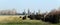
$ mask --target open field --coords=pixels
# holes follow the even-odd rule
[[[0,18],[0,25],[60,25],[60,23],[58,24],[53,24],[46,22],[44,22],[40,20],[29,20],[29,18],[25,19],[27,20],[22,20],[22,18],[19,18],[19,15],[1,15]]]

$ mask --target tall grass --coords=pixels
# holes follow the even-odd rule
[[[25,20],[21,20],[23,19],[18,17],[20,16],[0,16],[0,25],[60,25],[60,23],[58,24],[51,24],[47,22],[44,22],[40,20],[29,20],[28,18]]]

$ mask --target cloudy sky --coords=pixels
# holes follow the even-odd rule
[[[51,10],[56,8],[57,9],[60,5],[60,0],[0,0],[0,10],[9,9],[13,9],[13,8],[17,10],[17,12],[23,12],[25,8],[26,12],[29,8],[31,12],[36,11],[36,13],[39,9],[41,12],[51,11]]]

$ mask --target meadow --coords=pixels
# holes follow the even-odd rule
[[[21,16],[17,15],[0,15],[0,25],[60,25],[60,23],[56,24],[52,24],[47,22],[43,22],[42,20],[30,20],[28,17],[26,20],[22,20],[22,18],[18,18]]]

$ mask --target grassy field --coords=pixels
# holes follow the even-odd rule
[[[7,15],[2,16],[4,15],[0,16],[0,25],[60,25],[60,23],[56,24],[52,24],[47,22],[44,22],[40,20],[29,20],[29,18],[25,19],[27,20],[21,20],[23,19],[18,17],[20,16],[16,15],[11,15],[7,16],[9,15],[5,16]]]

